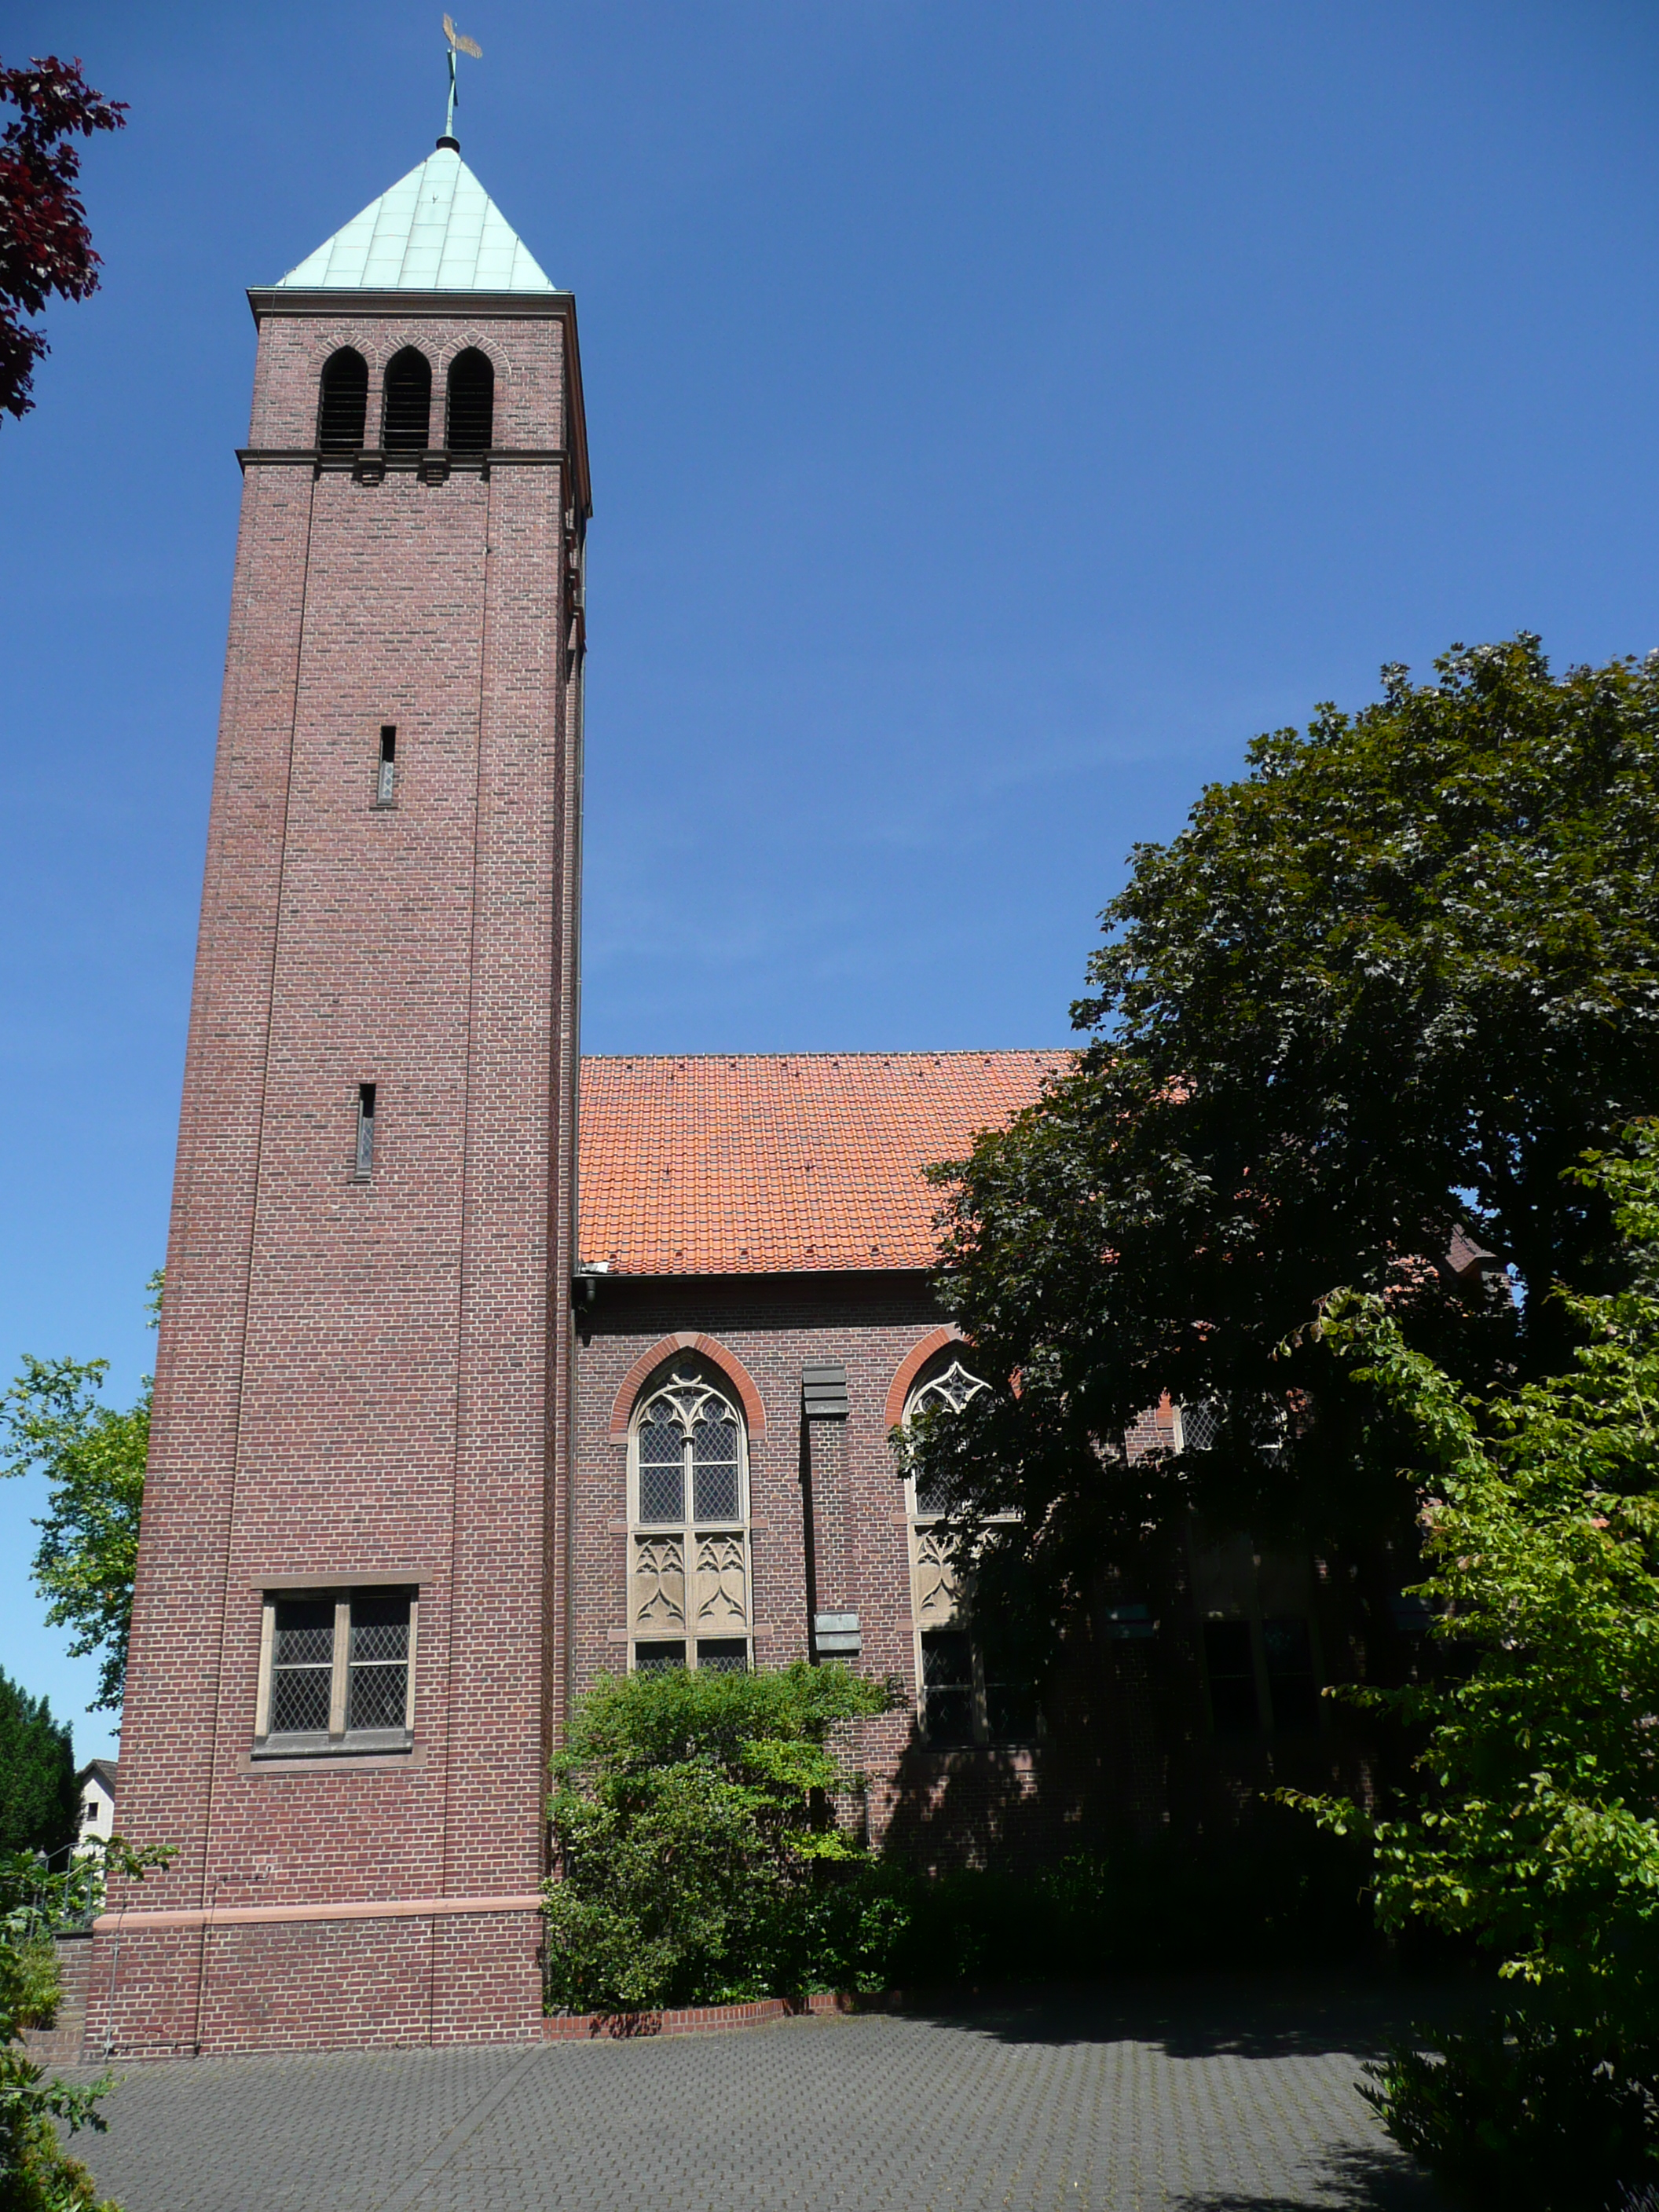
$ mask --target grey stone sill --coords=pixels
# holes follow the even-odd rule
[[[268,1738],[253,1743],[249,1757],[258,1761],[282,1759],[379,1756],[407,1752],[412,1748],[413,1738],[408,1731],[398,1730],[358,1731],[337,1739],[322,1733]]]

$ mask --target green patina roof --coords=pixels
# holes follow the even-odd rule
[[[556,289],[454,149],[441,147],[280,280],[283,286],[297,288],[548,293]]]

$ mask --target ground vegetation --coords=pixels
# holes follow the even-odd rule
[[[108,2075],[90,2083],[68,2083],[27,2055],[22,2041],[28,2030],[52,2027],[61,1994],[52,1937],[58,1929],[82,1924],[100,1901],[110,1871],[137,1880],[171,1856],[160,1849],[135,1853],[118,1840],[52,1869],[32,1852],[0,1852],[0,2212],[120,2212],[100,2196],[86,2167],[63,2148],[61,2136],[106,2126],[96,2106],[113,2081]]]
[[[844,1749],[848,1723],[886,1709],[894,1692],[840,1666],[785,1668],[738,1674],[678,1669],[605,1680],[575,1701],[563,1749],[554,1757],[550,1814],[557,1871],[546,1890],[550,1999],[561,2009],[623,2011],[680,2004],[733,2002],[825,1987],[866,1986],[884,1959],[890,1908],[864,1877],[871,1861],[842,1809],[859,1788]]]
[[[1399,1478],[1419,1507],[1427,1571],[1420,1589],[1450,1664],[1401,1688],[1349,1687],[1336,1695],[1401,1721],[1419,1744],[1414,1790],[1392,1807],[1328,1796],[1297,1800],[1328,1827],[1369,1844],[1378,1921],[1389,1931],[1425,1923],[1489,1960],[1503,1995],[1492,2011],[1448,2035],[1426,2027],[1380,2069],[1372,2094],[1392,2134],[1476,2205],[1503,2203],[1543,2212],[1602,2206],[1659,2181],[1659,1127],[1649,1120],[1573,1177],[1589,1200],[1605,1208],[1625,1256],[1625,1287],[1605,1293],[1537,1288],[1559,1307],[1574,1346],[1560,1373],[1472,1393],[1409,1341],[1400,1318],[1376,1295],[1346,1291],[1331,1301],[1318,1327],[1327,1346],[1395,1411],[1414,1443]]]

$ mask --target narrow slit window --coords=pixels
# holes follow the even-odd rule
[[[393,802],[395,787],[397,732],[395,726],[382,726],[380,732],[376,794],[376,804],[388,806]]]
[[[368,1179],[373,1170],[376,1109],[376,1085],[366,1082],[358,1086],[358,1109],[355,1173],[358,1179]]]

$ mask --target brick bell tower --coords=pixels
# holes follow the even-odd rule
[[[561,1683],[554,1596],[568,1449],[578,979],[583,539],[590,507],[574,299],[547,279],[445,137],[435,152],[275,286],[250,292],[258,343],[183,1101],[121,1760],[121,1832],[178,1850],[167,1873],[112,1895],[94,1949],[88,2045],[118,2056],[537,2035],[545,1752]]]

